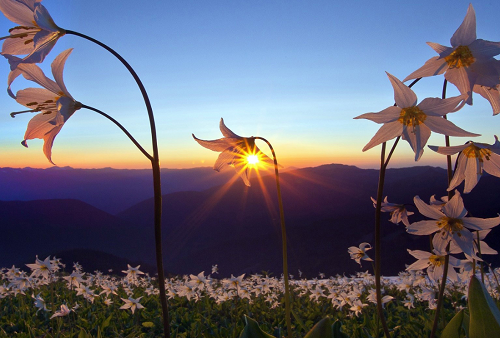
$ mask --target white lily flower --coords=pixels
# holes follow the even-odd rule
[[[476,186],[484,171],[496,177],[500,177],[500,142],[495,134],[495,143],[491,145],[483,143],[469,142],[463,145],[447,147],[428,146],[433,150],[444,155],[452,155],[459,152],[458,161],[458,165],[448,188],[450,192],[465,180],[465,184],[463,193],[468,193]]]
[[[417,195],[414,199],[415,204],[422,215],[434,219],[432,220],[426,220],[413,223],[407,228],[407,233],[418,235],[427,235],[436,233],[433,239],[433,244],[434,248],[439,255],[445,255],[447,246],[450,241],[454,242],[465,254],[470,256],[478,260],[482,260],[475,255],[473,245],[473,234],[467,229],[476,230],[483,230],[492,228],[500,223],[500,216],[486,219],[471,217],[465,217],[468,213],[464,206],[462,198],[459,192],[455,190],[455,194],[440,210],[425,203]]]
[[[16,71],[13,77],[9,77],[8,85],[10,90],[10,86],[15,77],[21,74],[27,79],[37,83],[45,88],[29,88],[18,91],[14,97],[17,101],[31,110],[11,113],[12,118],[19,113],[34,112],[41,112],[33,117],[28,124],[22,145],[27,146],[26,140],[40,138],[44,140],[44,144],[43,151],[49,161],[54,164],[51,159],[51,151],[54,140],[66,121],[71,117],[74,112],[82,107],[82,104],[76,101],[69,93],[63,81],[63,71],[65,63],[73,49],[68,49],[57,56],[52,65],[52,71],[55,81],[46,77],[41,69],[34,64],[21,64]]]
[[[414,72],[404,79],[405,81],[422,77],[437,75],[445,73],[445,78],[456,86],[462,95],[466,95],[466,104],[472,104],[472,92],[475,91],[488,98],[481,87],[494,88],[500,84],[500,69],[497,61],[493,56],[500,54],[500,42],[493,42],[476,38],[476,18],[474,8],[470,4],[466,15],[461,25],[453,35],[450,40],[452,47],[448,47],[435,43],[426,43],[440,55],[430,59],[419,69]],[[495,115],[500,112],[500,107],[494,107],[495,99],[491,102]]]
[[[127,298],[129,299],[120,298],[126,303],[124,305],[119,308],[122,309],[129,309],[134,313],[136,309],[141,309],[145,307],[143,306],[139,303],[142,297],[135,299],[131,297]]]
[[[260,163],[272,165],[274,162],[255,145],[255,139],[251,137],[249,138],[238,136],[225,126],[223,119],[221,117],[220,124],[220,130],[224,137],[220,139],[209,141],[199,139],[192,135],[197,142],[204,147],[213,151],[221,152],[213,168],[214,170],[219,171],[225,167],[230,166],[234,167],[237,172],[243,180],[246,186],[250,186],[248,171],[249,165]]]
[[[367,113],[354,118],[357,119],[364,118],[375,122],[384,124],[370,141],[363,149],[363,151],[368,150],[377,145],[399,136],[408,142],[415,153],[415,161],[418,161],[422,155],[427,141],[431,134],[431,131],[450,136],[454,136],[471,137],[480,135],[468,132],[458,127],[451,122],[442,117],[448,113],[453,112],[464,98],[463,96],[453,97],[445,99],[435,98],[426,98],[417,105],[417,96],[412,90],[391,74],[387,73],[394,90],[394,97],[396,105],[387,108],[377,113]]]
[[[42,62],[60,37],[66,34],[65,30],[56,25],[45,7],[41,4],[41,0],[0,0],[0,9],[7,18],[19,25],[9,30],[10,35],[2,38],[0,40],[5,39],[2,48],[2,55],[27,55],[22,59],[8,57],[12,70],[16,69],[21,63],[38,63]]]

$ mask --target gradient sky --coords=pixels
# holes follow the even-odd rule
[[[413,1],[253,0],[113,1],[91,0],[80,1],[44,0],[44,4],[60,27],[89,35],[107,44],[121,54],[135,69],[147,89],[154,109],[159,137],[160,158],[163,168],[183,168],[212,165],[219,154],[199,146],[190,135],[209,140],[221,137],[217,126],[222,116],[228,127],[241,136],[263,136],[273,144],[280,162],[285,166],[305,167],[329,163],[353,164],[365,168],[378,166],[380,146],[366,152],[360,151],[381,126],[367,120],[352,120],[356,115],[379,111],[393,104],[393,91],[385,71],[402,79],[436,54],[425,42],[430,41],[446,45],[466,14],[469,1]],[[64,76],[67,87],[76,100],[104,111],[122,123],[147,150],[151,149],[149,125],[145,108],[137,86],[125,68],[110,54],[101,48],[76,36],[66,35],[60,39],[42,67],[50,78],[50,64],[57,54],[68,48],[75,48],[66,64]],[[79,168],[150,168],[149,162],[114,125],[94,112],[81,109],[69,119],[55,140],[52,159],[58,165]],[[30,140],[28,150],[20,145],[31,114],[20,114],[13,120],[8,113],[24,109],[4,92],[1,96],[0,133],[0,167],[51,167],[42,152],[42,140]],[[500,116],[494,118],[488,102],[475,94],[474,106],[468,106],[450,116],[450,120],[466,130],[482,134],[476,141],[491,143],[500,123]],[[499,42],[498,18],[500,2],[491,0],[473,3],[476,12],[478,38]],[[413,88],[420,99],[440,96],[443,76],[423,80]],[[399,145],[391,166],[415,166],[411,148],[405,141]],[[445,165],[445,158],[427,149],[417,165]],[[2,16],[0,26],[5,35],[14,24]],[[14,83],[14,91],[33,86],[21,79]],[[433,134],[428,144],[443,145],[443,136]],[[6,83],[9,66],[4,60],[0,75]],[[467,140],[455,137],[451,144],[461,144]],[[449,97],[458,92],[450,85]]]

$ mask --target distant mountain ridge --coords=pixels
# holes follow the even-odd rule
[[[213,264],[218,264],[222,275],[268,271],[279,274],[281,270],[281,243],[274,176],[266,176],[261,179],[253,178],[251,187],[246,187],[238,177],[232,184],[226,183],[201,191],[180,191],[163,195],[163,215],[164,259],[167,272],[181,274],[209,271]],[[362,268],[349,258],[347,248],[366,241],[373,245],[374,210],[370,197],[376,195],[378,170],[364,169],[345,165],[331,164],[317,167],[294,170],[280,175],[288,233],[290,273],[297,275],[298,268],[312,278],[321,272],[331,275],[370,269],[370,265],[365,263]],[[0,254],[0,266],[21,262],[30,263],[36,254],[42,255],[77,249],[98,250],[134,261],[154,265],[153,225],[153,199],[146,199],[113,216],[81,201],[72,200],[18,201],[0,202],[0,246],[8,255]],[[412,204],[414,195],[418,195],[426,202],[433,193],[439,197],[446,194],[446,170],[434,167],[388,169],[384,196],[388,194],[390,202]],[[408,235],[403,225],[388,223],[389,215],[385,212],[382,217],[383,259],[383,275],[395,274],[414,261],[405,249],[428,250],[429,237]],[[485,175],[472,193],[464,196],[465,205],[472,215],[478,217],[495,217],[500,211],[500,179]],[[494,229],[485,240],[494,248],[499,249],[500,230]],[[490,256],[488,260],[498,267],[499,258]],[[411,222],[422,219],[417,214],[409,218]]]

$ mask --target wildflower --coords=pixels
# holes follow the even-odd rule
[[[376,294],[376,290],[374,289],[370,289],[369,292],[369,296],[368,294],[367,300],[374,304],[377,304]],[[390,302],[391,301],[395,298],[389,295],[385,295],[387,296],[382,297],[382,307],[384,307],[386,303]]]
[[[134,313],[136,309],[140,309],[145,308],[139,302],[142,297],[135,299],[131,297],[127,298],[129,299],[120,298],[126,303],[124,305],[119,308],[122,309],[129,309]]]
[[[487,254],[494,255],[498,254],[498,252],[489,246],[484,240],[485,236],[492,230],[490,229],[486,229],[488,230],[484,230],[476,232],[475,232],[473,236],[474,240],[474,252],[477,253],[480,251],[481,254]],[[450,253],[460,253],[461,251],[459,247],[455,245],[456,244],[452,242],[451,244],[450,242]],[[479,247],[477,244],[478,239],[479,241]],[[477,236],[477,233],[479,233],[479,236]]]
[[[455,190],[454,196],[439,210],[425,203],[417,195],[414,199],[415,204],[422,215],[434,219],[432,220],[426,220],[413,223],[406,229],[408,233],[419,235],[427,235],[437,232],[433,239],[433,245],[435,250],[441,255],[445,254],[446,248],[450,241],[454,243],[467,255],[479,260],[481,259],[475,255],[473,249],[473,234],[467,229],[478,230],[483,230],[492,228],[500,223],[500,216],[492,218],[484,219],[472,217],[466,217],[467,211],[464,206],[462,198],[458,191]]]
[[[407,211],[407,210],[404,204],[389,203],[386,195],[384,200],[381,204],[381,212],[390,212],[391,217],[390,222],[397,224],[402,221],[405,226],[409,226],[408,216],[412,215],[415,213]],[[377,201],[372,197],[371,199],[373,203],[374,207],[376,207]]]
[[[108,306],[110,306],[113,302],[111,299],[107,298],[104,300],[104,304]]]
[[[210,273],[214,274],[219,273],[218,270],[218,265],[216,264],[214,265],[212,265],[212,270],[211,270],[212,272]]]
[[[427,273],[430,278],[435,281],[443,277],[444,269],[445,255],[440,255],[436,252],[433,253],[420,250],[408,250],[409,253],[414,257],[418,259],[417,261],[406,268],[407,271],[414,270],[420,270],[427,269]],[[454,281],[458,281],[458,277],[454,267],[460,267],[460,261],[454,257],[450,256],[447,275],[450,279]]]
[[[73,49],[68,49],[57,56],[52,65],[52,71],[55,82],[47,78],[39,67],[33,64],[23,64],[18,67],[24,77],[39,84],[45,88],[29,88],[18,91],[14,97],[17,102],[29,108],[29,110],[25,111],[11,113],[12,118],[19,113],[32,112],[41,112],[33,117],[28,124],[22,145],[27,147],[26,141],[30,139],[40,138],[44,140],[44,145],[43,150],[45,155],[50,162],[54,164],[51,159],[51,151],[54,140],[66,121],[71,117],[74,112],[82,107],[82,104],[74,100],[67,90],[63,80],[63,70],[66,60]],[[9,92],[10,90],[10,85],[14,79],[10,77],[9,82]]]
[[[71,275],[63,277],[68,283],[68,288],[77,287],[79,287],[81,282],[83,282],[83,281],[82,277],[84,273],[83,274],[76,271],[72,271]]]
[[[195,140],[201,145],[206,148],[214,151],[221,152],[213,168],[214,170],[219,171],[226,166],[230,166],[234,167],[239,176],[243,179],[245,185],[250,186],[248,171],[249,166],[251,164],[250,158],[255,159],[257,162],[262,163],[273,164],[273,162],[268,156],[261,152],[259,148],[255,144],[255,140],[253,137],[247,138],[239,136],[234,133],[226,127],[222,118],[221,117],[220,126],[220,130],[224,137],[220,139],[209,141],[199,139],[192,135]]]
[[[31,277],[34,277],[41,276],[45,279],[49,279],[49,276],[52,271],[52,265],[50,261],[50,256],[43,261],[42,261],[36,257],[36,262],[33,264],[25,264],[32,270],[32,274]]]
[[[414,297],[411,293],[407,293],[405,301],[403,305],[408,308],[409,311],[411,308],[415,308],[414,303]]]
[[[131,265],[127,264],[128,269],[127,270],[123,270],[122,272],[127,274],[126,278],[130,281],[136,281],[137,277],[137,275],[144,274],[143,272],[139,270],[140,266],[139,264],[136,268],[129,266]]]
[[[468,193],[476,186],[484,171],[494,176],[500,177],[500,142],[495,134],[495,143],[491,145],[483,143],[469,142],[464,145],[445,147],[428,146],[433,150],[444,155],[452,155],[459,152],[458,159],[458,164],[447,191],[451,191],[465,180],[464,190],[463,193]]]
[[[480,85],[489,88],[493,88],[500,84],[500,74],[497,61],[493,56],[500,54],[500,42],[493,42],[476,38],[476,21],[475,12],[471,4],[469,5],[466,16],[460,26],[453,35],[450,40],[452,47],[448,47],[435,43],[428,42],[428,45],[436,51],[439,55],[430,59],[420,68],[405,78],[404,81],[424,77],[442,74],[445,73],[445,78],[456,86],[462,95],[466,95],[465,103],[472,105],[472,90],[483,94]],[[494,111],[494,114],[499,114],[498,106]]]
[[[17,58],[9,59],[13,71],[19,64],[26,63],[42,63],[46,56],[52,49],[59,38],[66,34],[65,30],[56,25],[45,7],[41,4],[41,0],[0,0],[0,9],[7,18],[19,25],[9,30],[10,35],[2,38],[0,40],[5,40],[2,47],[2,55],[27,55],[22,59]]]
[[[396,137],[401,136],[408,142],[415,153],[415,161],[419,160],[423,153],[425,145],[432,131],[449,136],[461,136],[468,137],[480,135],[467,132],[442,117],[456,109],[459,103],[463,100],[463,96],[453,97],[445,99],[433,98],[426,98],[417,105],[417,98],[415,94],[412,90],[391,74],[387,73],[393,87],[396,105],[387,108],[377,113],[367,113],[354,118],[356,119],[363,118],[371,120],[377,123],[385,123],[363,149],[363,151],[368,150],[377,145]]]
[[[354,301],[350,309],[357,317],[361,314],[363,308],[369,305],[367,304],[363,304],[359,299]]]
[[[35,303],[34,304],[37,309],[37,314],[40,310],[49,311],[46,307],[46,304],[43,298],[42,298],[39,293],[36,297],[33,295],[32,294],[32,298],[35,299]]]
[[[59,311],[57,311],[49,318],[52,319],[56,317],[61,317],[69,315],[69,313],[73,310],[71,310],[64,304],[62,304]]]
[[[373,248],[372,247],[369,243],[364,242],[359,245],[359,247],[352,246],[348,248],[348,251],[351,257],[351,259],[355,260],[357,263],[361,265],[361,260],[372,261],[373,261],[365,252]]]

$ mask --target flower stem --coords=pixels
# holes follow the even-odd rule
[[[135,71],[123,57],[107,45],[95,39],[84,34],[69,30],[65,30],[66,34],[70,34],[75,35],[90,41],[100,46],[108,51],[116,57],[128,70],[136,82],[141,92],[147,109],[150,125],[153,152],[153,156],[146,156],[151,160],[153,175],[154,199],[154,211],[155,243],[157,270],[158,275],[160,299],[162,310],[162,315],[165,338],[170,338],[170,324],[167,300],[166,299],[162,249],[161,228],[162,205],[161,184],[159,157],[157,142],[156,130],[153,111],[148,95],[142,82]]]
[[[444,294],[447,280],[447,276],[449,263],[449,250],[450,244],[448,243],[446,250],[447,254],[445,258],[443,269],[443,275],[439,291],[438,298],[433,326],[431,331],[430,338],[434,338],[437,328],[439,320],[439,315],[443,304],[444,298]],[[448,187],[452,179],[453,173],[451,155],[447,155],[447,171]],[[442,95],[442,99],[446,98],[447,81],[445,78],[443,85]],[[445,135],[445,143],[446,147],[450,147],[450,137],[447,135]],[[453,196],[453,191],[448,191],[448,202]],[[446,114],[443,118],[447,119]]]
[[[274,150],[270,142],[265,139],[261,137],[254,137],[254,139],[258,139],[264,141],[269,147],[273,156],[276,183],[279,206],[280,219],[282,236],[282,244],[283,266],[283,270],[285,289],[285,308],[287,331],[287,337],[292,338],[291,321],[291,306],[290,302],[289,279],[288,271],[287,250],[287,240],[285,222],[284,215],[284,211],[280,186],[279,177],[278,165],[276,155]]]

